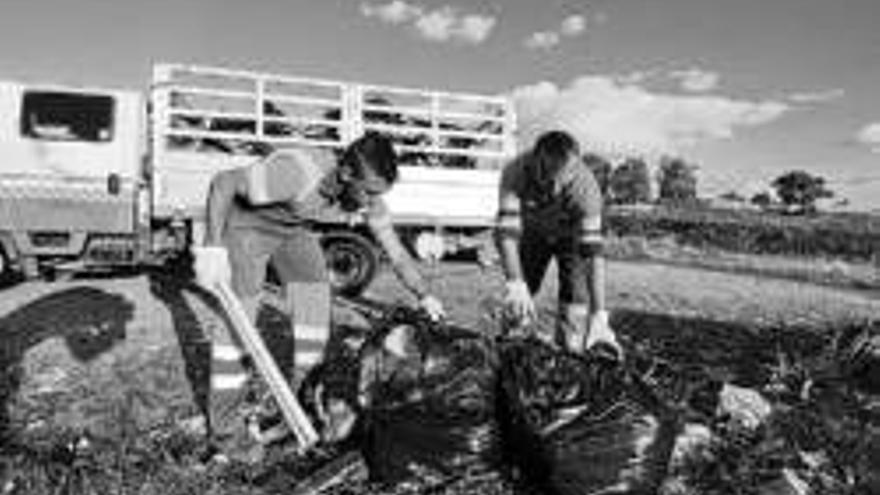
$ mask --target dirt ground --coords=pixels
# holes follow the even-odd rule
[[[191,385],[203,381],[200,353],[216,320],[211,304],[185,283],[172,278],[141,275],[117,278],[80,279],[56,283],[26,283],[0,291],[0,420],[20,430],[51,428],[86,430],[106,435],[146,435],[172,420],[195,415],[198,394],[205,392]],[[674,360],[697,359],[715,365],[744,384],[765,378],[766,370],[754,367],[760,357],[771,359],[766,333],[783,326],[811,336],[880,316],[880,293],[837,289],[789,281],[646,263],[610,262],[608,272],[608,301],[612,311],[612,324],[625,339],[660,342],[656,347]],[[501,287],[501,274],[463,263],[424,268],[432,288],[444,300],[454,323],[490,332],[494,323],[487,313],[496,303]],[[385,302],[411,301],[390,273],[383,273],[366,294],[367,298]],[[554,306],[555,282],[552,272],[538,300],[546,312]],[[287,336],[276,334],[281,350]],[[789,331],[784,338],[798,340],[797,334]]]
[[[7,384],[6,403],[85,386],[99,399],[144,385],[142,393],[159,394],[152,398],[188,410],[192,401],[184,355],[188,349],[206,340],[215,321],[210,305],[187,285],[165,279],[139,276],[109,279],[82,279],[59,283],[33,282],[0,291],[0,359]],[[614,326],[623,334],[650,336],[650,332],[689,334],[699,337],[700,332],[742,332],[785,324],[813,331],[880,316],[880,294],[842,290],[799,283],[653,264],[611,262],[608,271],[608,298]],[[467,263],[424,268],[433,290],[442,295],[453,321],[476,329],[489,326],[486,311],[499,296],[501,277],[495,270],[484,271]],[[367,292],[365,297],[386,302],[411,301],[390,273],[384,273]],[[554,305],[555,275],[550,273],[538,301],[548,312]],[[79,405],[72,412],[58,406],[54,421],[83,423],[81,415],[91,415]],[[122,390],[115,387],[116,374],[105,372],[113,368],[144,371],[125,378]],[[143,380],[161,381],[152,387]]]

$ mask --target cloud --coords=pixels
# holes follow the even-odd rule
[[[393,0],[385,4],[372,5],[367,3],[361,3],[361,13],[368,18],[375,18],[383,22],[393,25],[405,25],[423,39],[433,42],[455,42],[475,45],[483,42],[488,39],[497,22],[496,18],[491,16],[471,13],[463,13],[451,6],[445,6],[430,10],[414,4],[408,3],[404,0]]]
[[[535,50],[540,49],[550,49],[560,44],[565,37],[572,38],[580,36],[586,32],[588,22],[586,16],[579,14],[573,14],[563,19],[556,29],[533,32],[522,42],[526,48]]]
[[[874,122],[866,125],[857,133],[857,141],[867,146],[875,153],[880,153],[880,122]]]
[[[459,36],[466,41],[475,44],[481,43],[488,38],[497,22],[496,18],[490,16],[470,14],[463,16],[460,20]]]
[[[636,85],[621,83],[611,76],[587,75],[574,80],[568,87],[562,88],[548,82],[517,88],[512,92],[517,110],[521,144],[529,146],[540,133],[553,128],[565,129],[576,135],[584,146],[602,153],[617,154],[638,154],[652,156],[665,153],[680,153],[685,149],[701,142],[732,138],[738,128],[757,126],[769,123],[783,116],[790,108],[786,103],[775,101],[752,101],[705,95],[679,95],[654,93]]]
[[[571,15],[563,20],[560,29],[560,33],[565,36],[573,37],[581,34],[586,30],[587,24],[586,16],[575,14],[577,15]]]
[[[638,70],[623,74],[614,75],[614,80],[623,85],[629,85],[640,84],[657,75],[658,69],[650,69],[648,70]]]
[[[845,94],[845,90],[841,88],[836,88],[834,89],[815,91],[794,92],[788,95],[788,100],[797,103],[822,103],[842,98]]]
[[[524,45],[530,49],[549,49],[559,44],[561,40],[559,33],[548,31],[541,31],[533,33],[525,40]]]
[[[420,16],[421,14],[421,9],[411,5],[401,0],[393,0],[386,4],[373,6],[366,3],[361,5],[361,11],[364,16],[369,18],[374,17],[391,24],[399,24],[407,22]]]
[[[456,23],[456,18],[450,7],[445,8],[429,12],[419,17],[415,22],[415,26],[425,39],[433,41],[448,41],[453,35]]]
[[[669,77],[679,80],[681,88],[686,91],[698,93],[711,91],[717,87],[720,81],[720,75],[714,72],[704,70],[697,68],[689,68],[691,69],[673,71],[669,73]]]
[[[477,45],[487,39],[497,20],[492,17],[473,14],[460,15],[452,8],[448,6],[421,14],[415,21],[414,26],[424,39],[440,42],[455,40]]]

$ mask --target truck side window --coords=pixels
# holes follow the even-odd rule
[[[104,142],[112,140],[114,106],[115,102],[112,96],[104,95],[41,91],[28,91],[23,96],[20,126],[21,134],[29,138],[46,140]]]

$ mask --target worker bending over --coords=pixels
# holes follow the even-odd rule
[[[370,232],[386,253],[398,278],[418,300],[421,307],[434,318],[442,317],[444,311],[442,303],[427,291],[425,282],[393,229],[391,216],[383,198],[398,178],[397,155],[389,138],[377,133],[367,133],[346,148],[338,161],[329,150],[301,147],[278,151],[247,166],[219,172],[211,181],[207,204],[206,232],[203,246],[193,248],[198,283],[210,288],[218,282],[227,282],[242,301],[250,319],[256,323],[259,296],[270,262],[277,273],[286,291],[295,342],[294,366],[307,371],[320,362],[331,332],[331,290],[326,265],[318,235],[312,228],[321,214],[329,209],[340,208],[346,212],[363,214]],[[223,438],[234,435],[234,429],[244,427],[241,410],[250,377],[248,369],[243,366],[244,351],[233,335],[224,326],[213,335],[209,423],[212,435],[222,446]]]

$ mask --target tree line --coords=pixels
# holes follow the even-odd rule
[[[583,161],[593,172],[607,204],[627,205],[653,203],[686,207],[699,205],[697,170],[699,166],[680,157],[662,156],[653,178],[646,160],[640,157],[626,157],[616,165],[603,156],[589,152],[582,157]],[[718,197],[731,202],[747,203],[763,210],[794,214],[808,214],[817,212],[816,204],[819,199],[834,197],[834,192],[828,188],[825,178],[802,170],[792,170],[779,175],[768,185],[773,192],[761,192],[747,198],[732,190]],[[656,200],[652,193],[656,183]]]
[[[612,204],[635,204],[652,202],[652,183],[656,180],[657,192],[657,202],[683,204],[697,202],[697,166],[678,157],[662,157],[655,177],[652,178],[649,167],[642,157],[627,157],[616,165],[601,155],[589,153],[583,156],[583,161],[593,172],[606,202]]]

